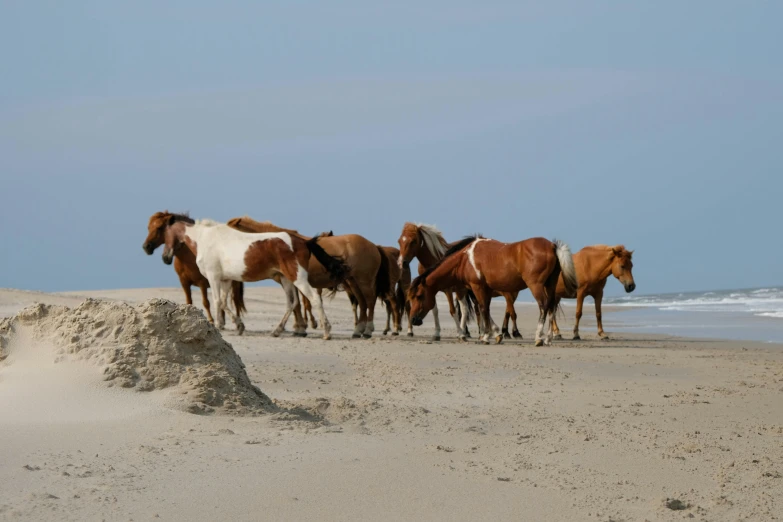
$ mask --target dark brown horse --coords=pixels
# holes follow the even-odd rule
[[[490,317],[490,302],[494,292],[514,293],[529,288],[539,306],[540,314],[535,338],[536,346],[550,343],[552,334],[552,320],[556,307],[555,291],[561,271],[570,290],[576,288],[576,276],[569,247],[564,242],[535,238],[508,244],[474,235],[458,242],[447,251],[441,261],[428,269],[412,282],[409,292],[413,325],[420,325],[426,313],[434,307],[436,292],[457,286],[468,286],[475,295],[478,302],[484,328],[483,341],[489,344],[489,332],[494,331],[497,343],[502,342],[503,336]],[[542,337],[547,314],[550,318],[550,327],[546,336]],[[468,304],[462,296],[459,301],[467,309]],[[460,338],[464,340],[464,335],[460,329]],[[465,324],[467,314],[461,320]]]
[[[633,251],[629,251],[622,245],[613,246],[599,245],[585,247],[574,255],[573,259],[578,281],[578,287],[570,292],[562,280],[557,284],[557,300],[564,298],[577,298],[576,313],[573,339],[580,340],[579,323],[581,319],[584,299],[588,296],[594,297],[598,335],[602,339],[609,338],[603,330],[601,309],[603,293],[608,277],[612,275],[622,283],[625,291],[629,293],[634,291],[636,287],[632,272],[633,265],[632,258]],[[556,321],[554,325],[555,339],[562,339]]]
[[[341,284],[357,298],[359,310],[359,319],[352,336],[370,338],[374,329],[374,313],[377,296],[387,294],[389,290],[388,270],[385,266],[389,260],[380,248],[362,236],[354,234],[320,237],[317,242],[330,256],[341,259],[348,267],[348,274]],[[309,282],[314,288],[325,289],[335,288],[335,282],[317,259],[312,259],[308,270]],[[235,218],[229,221],[230,226],[238,230],[251,233],[261,229],[259,225],[268,226],[245,216],[240,218]]]
[[[174,252],[174,269],[179,279],[185,295],[187,305],[193,305],[191,286],[198,286],[201,290],[203,306],[209,321],[214,323],[208,296],[209,282],[201,273],[198,268],[195,255],[185,244],[180,244]],[[155,250],[164,243],[163,230],[167,221],[172,214],[167,211],[153,214],[148,222],[148,235],[143,244],[143,249],[148,255],[152,255]],[[232,282],[232,298],[237,316],[246,311],[243,298],[244,282]],[[225,322],[225,312],[221,311],[222,317],[222,322]]]

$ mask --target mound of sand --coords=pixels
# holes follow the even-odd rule
[[[160,299],[152,299],[136,306],[120,302],[88,299],[76,308],[54,305],[39,304],[26,308],[13,317],[0,320],[0,361],[7,359],[2,365],[14,364],[11,355],[18,351],[34,349],[30,345],[50,347],[52,361],[59,363],[74,360],[81,360],[103,368],[103,380],[109,386],[132,388],[138,391],[169,390],[175,399],[175,407],[194,413],[259,413],[273,409],[271,400],[251,383],[239,356],[197,309]]]

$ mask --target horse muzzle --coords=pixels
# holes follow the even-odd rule
[[[411,318],[411,324],[414,326],[421,326],[423,323],[423,319],[422,317],[417,315]]]
[[[168,265],[172,264],[174,256],[174,254],[173,249],[170,249],[166,248],[163,253],[162,255],[162,259],[164,263],[164,264]]]
[[[634,291],[636,287],[635,283],[632,282],[632,283],[624,285],[625,291],[628,293],[630,293]]]
[[[144,243],[143,245],[143,249],[146,254],[148,255],[152,255],[154,251],[154,247],[149,243]]]

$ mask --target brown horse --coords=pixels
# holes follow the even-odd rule
[[[185,244],[181,244],[174,252],[174,268],[185,294],[186,302],[189,306],[193,304],[191,286],[197,286],[201,289],[203,306],[209,321],[214,323],[207,291],[210,287],[208,280],[202,275],[198,268],[195,255]],[[153,214],[148,222],[148,235],[143,244],[143,249],[148,255],[152,255],[155,249],[164,243],[163,230],[169,218],[172,214],[167,211]],[[233,300],[237,316],[246,310],[243,297],[244,283],[240,282],[232,282],[232,289]],[[225,313],[221,310],[222,322],[225,322]]]
[[[628,251],[622,244],[613,247],[604,245],[587,246],[574,255],[573,259],[578,281],[578,287],[574,290],[569,291],[562,280],[558,283],[556,296],[558,301],[563,298],[577,298],[576,315],[573,340],[579,340],[579,322],[582,316],[583,300],[588,296],[594,297],[595,305],[598,335],[602,339],[608,338],[603,329],[601,308],[603,293],[608,277],[612,275],[622,283],[625,291],[629,293],[634,291],[636,287],[632,272],[633,265],[632,258],[633,251]],[[556,321],[554,325],[555,339],[562,339]]]
[[[398,240],[400,254],[397,265],[401,268],[406,267],[415,257],[419,262],[418,273],[420,275],[440,261],[446,252],[453,244],[447,243],[441,232],[435,226],[419,223],[405,222],[401,234]],[[460,316],[454,303],[454,288],[443,288],[443,292],[446,296],[448,302],[450,314],[454,320],[457,328],[461,328]],[[440,326],[437,303],[432,309],[435,326],[434,340],[440,340]],[[413,336],[411,322],[408,326],[408,336]],[[466,329],[464,334],[469,335]]]
[[[359,309],[359,319],[352,336],[370,338],[374,329],[374,312],[377,295],[386,295],[389,291],[388,270],[385,265],[389,262],[382,249],[358,234],[348,234],[318,238],[318,243],[328,255],[341,259],[348,267],[348,273],[341,284],[357,298]],[[335,288],[335,282],[317,259],[311,259],[308,272],[310,285],[316,288]],[[262,224],[248,217],[230,219],[231,227],[246,232],[256,232]]]
[[[200,271],[209,280],[216,306],[231,315],[241,335],[245,327],[240,319],[225,305],[232,281],[254,282],[272,278],[279,274],[287,297],[287,310],[280,324],[284,325],[291,313],[297,296],[296,289],[300,290],[311,299],[315,300],[324,329],[324,338],[329,340],[331,327],[324,313],[321,297],[309,283],[308,268],[312,257],[317,258],[322,268],[335,284],[343,281],[348,271],[342,261],[327,254],[318,244],[317,238],[307,241],[285,232],[263,233],[246,233],[209,220],[196,221],[184,215],[171,215],[163,230],[164,244],[163,260],[167,265],[172,262],[176,248],[182,243],[186,244],[196,256],[196,260]],[[301,322],[295,326],[295,335],[305,335],[306,324]],[[279,325],[273,334],[278,336],[281,329]],[[219,320],[218,327],[224,326]]]
[[[568,245],[559,241],[549,241],[543,238],[533,238],[519,242],[507,244],[473,235],[460,241],[450,248],[439,263],[429,268],[412,282],[409,292],[412,322],[419,326],[427,312],[434,307],[436,294],[443,289],[458,286],[468,286],[474,294],[478,302],[484,327],[483,342],[489,344],[489,331],[494,331],[497,343],[502,342],[503,336],[490,317],[490,302],[494,291],[512,293],[529,288],[539,306],[540,313],[535,341],[537,347],[551,342],[552,320],[556,307],[555,291],[561,271],[569,289],[576,289],[576,275]],[[550,320],[550,327],[546,338],[541,338],[548,313]],[[461,305],[468,309],[466,299],[461,297]],[[462,316],[462,323],[466,323],[467,313]],[[460,329],[460,339],[465,340],[464,335]]]

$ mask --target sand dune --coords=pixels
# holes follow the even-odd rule
[[[444,318],[444,342],[430,343],[431,322],[417,330],[418,337],[351,340],[350,309],[342,296],[326,304],[337,335],[333,341],[268,336],[282,313],[283,293],[277,288],[248,289],[248,334],[239,338],[231,329],[222,334],[245,367],[233,375],[239,388],[257,387],[275,401],[264,408],[224,407],[225,399],[204,402],[211,380],[199,396],[186,378],[195,359],[182,363],[164,381],[145,373],[139,352],[127,351],[130,340],[155,333],[166,354],[189,332],[216,349],[223,340],[201,327],[201,314],[150,298],[183,299],[178,288],[56,294],[0,290],[0,312],[8,318],[37,301],[54,304],[13,323],[14,335],[3,342],[0,366],[0,519],[51,520],[259,520],[491,520],[769,520],[783,515],[783,405],[783,353],[780,346],[631,335],[613,336],[612,341],[561,342],[550,348],[533,348],[534,310],[525,304],[518,307],[524,340],[489,346],[456,343],[452,324]],[[136,377],[128,381],[107,377],[106,368],[132,359]],[[97,335],[96,320],[129,327],[127,336]],[[78,316],[91,327],[63,328]],[[114,303],[83,302],[86,297],[107,297]],[[588,318],[582,334],[595,330]],[[210,407],[187,408],[188,401]]]

